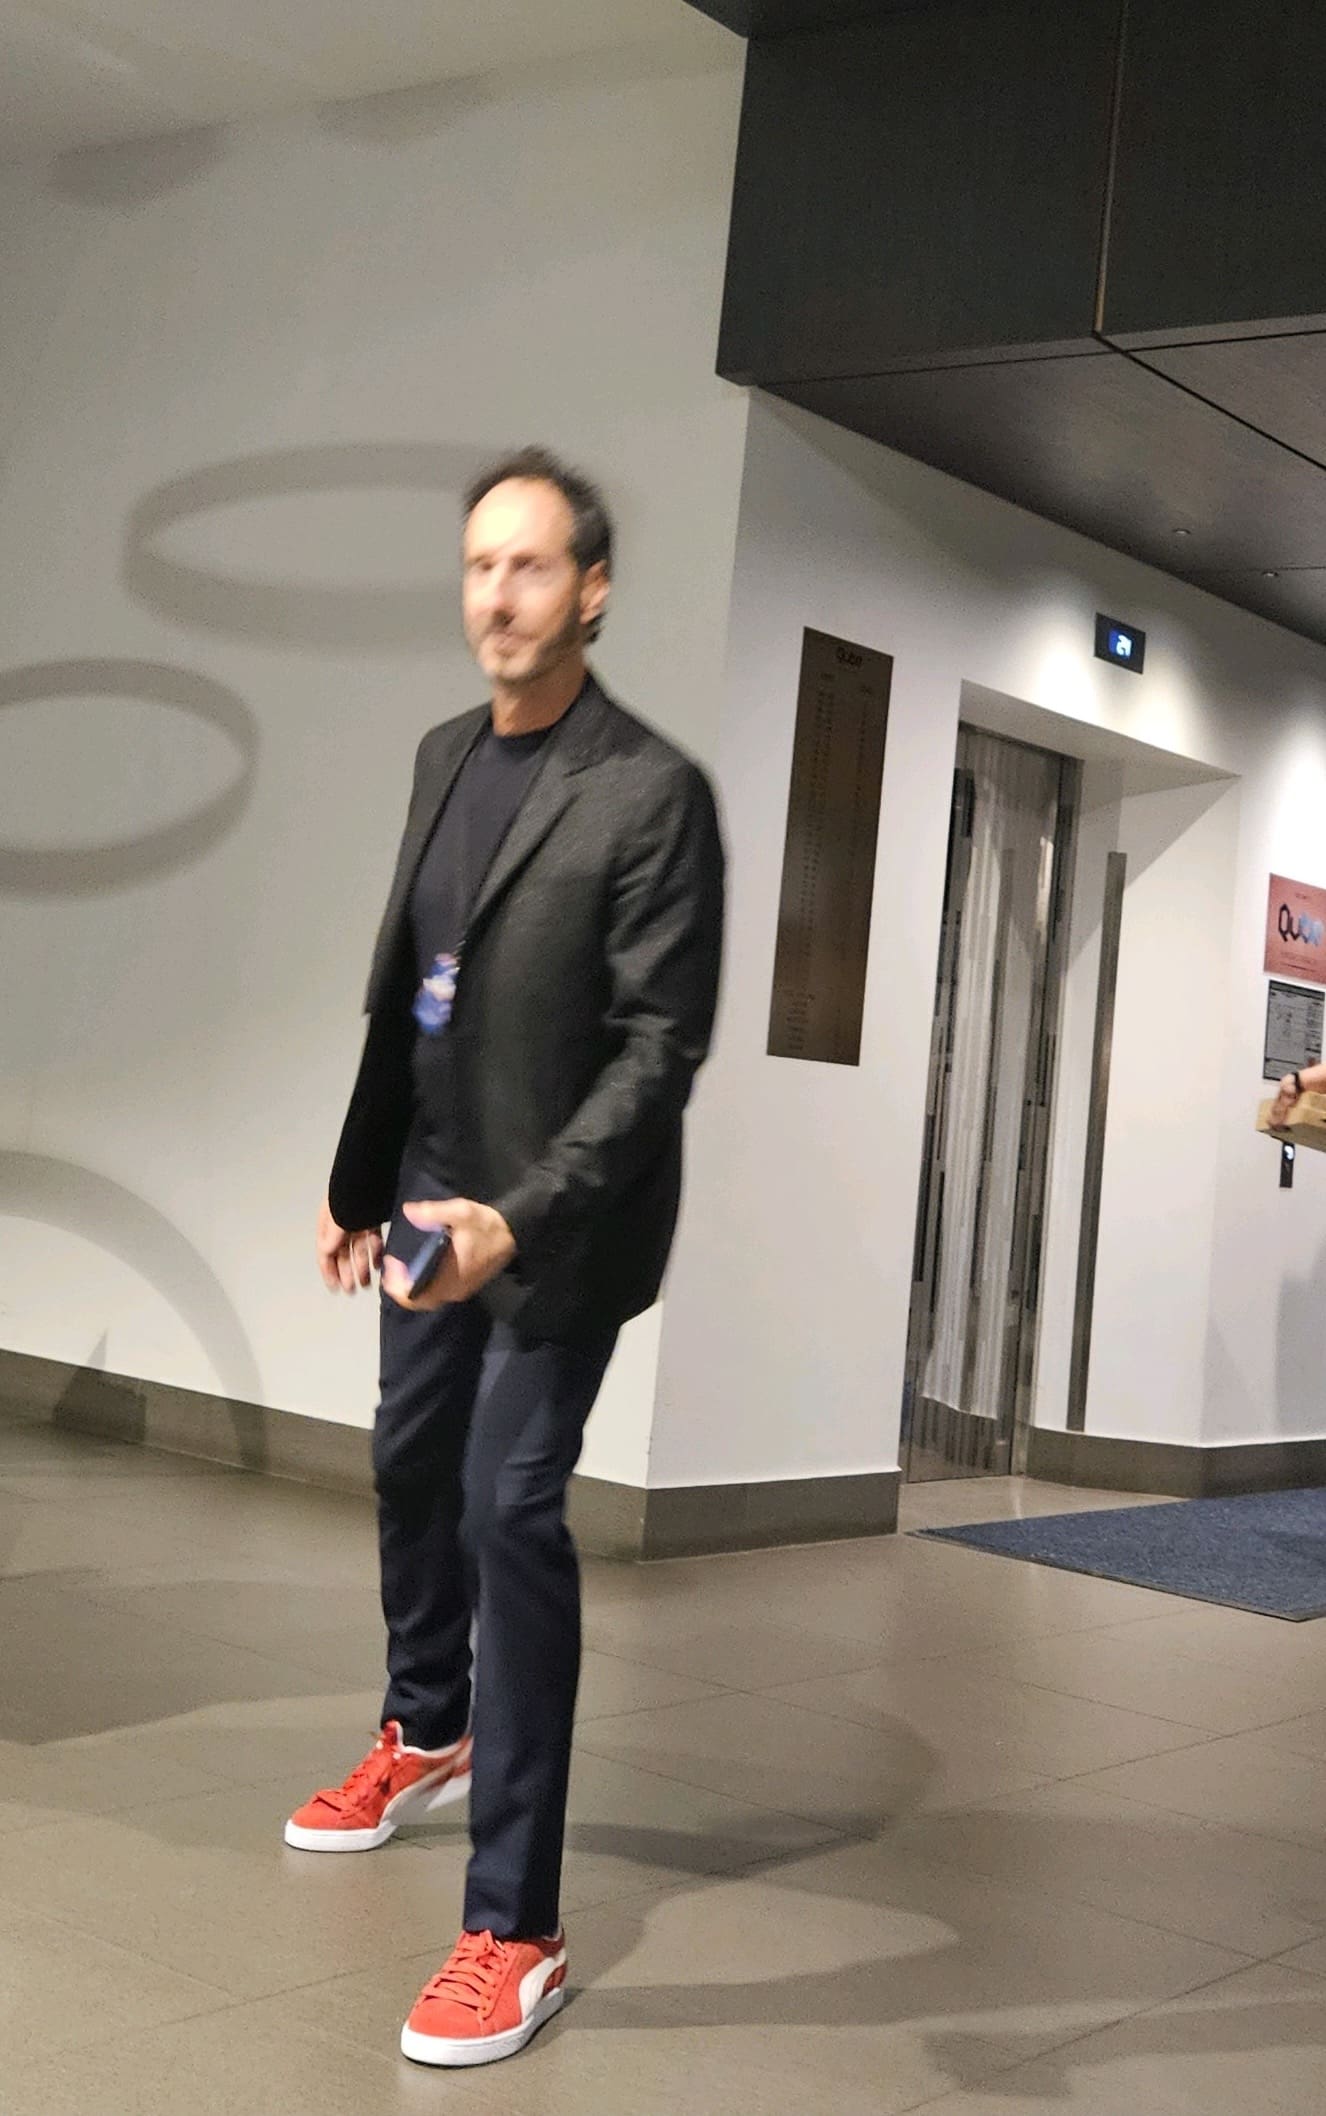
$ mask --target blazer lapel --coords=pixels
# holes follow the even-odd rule
[[[611,744],[611,703],[591,676],[574,707],[553,733],[543,764],[480,888],[467,925],[467,939],[491,911],[576,796],[576,777]],[[454,736],[434,759],[408,819],[374,955],[366,1002],[367,1011],[373,1012],[389,992],[405,932],[409,898],[420,863],[442,809],[469,754],[490,723],[490,707],[484,706],[454,722]]]

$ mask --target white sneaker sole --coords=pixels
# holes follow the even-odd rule
[[[349,1830],[313,1829],[297,1826],[292,1819],[285,1824],[284,1841],[291,1848],[320,1853],[353,1853],[373,1850],[386,1843],[401,1825],[421,1821],[428,1815],[465,1799],[470,1791],[471,1773],[467,1771],[450,1777],[440,1785],[399,1795],[385,1813],[383,1821],[373,1829]]]
[[[452,2040],[420,2034],[407,2026],[402,2030],[400,2047],[403,2055],[415,2063],[437,2067],[474,2067],[496,2062],[514,2055],[524,2048],[542,2026],[563,2008],[566,1995],[564,1986],[548,1993],[536,2006],[527,2021],[518,2027],[486,2038]]]

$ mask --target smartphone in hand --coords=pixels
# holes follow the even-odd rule
[[[421,1232],[416,1230],[417,1239],[413,1249],[403,1259],[409,1279],[410,1297],[416,1297],[432,1283],[451,1245],[450,1231],[445,1226]]]

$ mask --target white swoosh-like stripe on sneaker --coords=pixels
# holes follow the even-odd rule
[[[554,1974],[565,1966],[567,1961],[567,1950],[563,1946],[555,1956],[548,1957],[533,1966],[521,1980],[518,1991],[522,2019],[527,2019],[542,1999]]]

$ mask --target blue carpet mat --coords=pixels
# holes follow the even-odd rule
[[[915,1531],[928,1538],[965,1544],[984,1551],[1295,1621],[1326,1616],[1326,1489],[1306,1490],[1096,1511]]]

